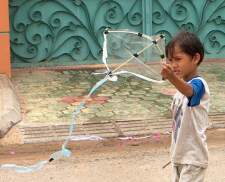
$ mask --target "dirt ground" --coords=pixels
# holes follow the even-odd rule
[[[170,181],[171,169],[171,165],[164,169],[162,167],[169,159],[169,136],[163,136],[160,141],[154,141],[149,139],[143,140],[132,140],[127,141],[115,140],[111,140],[96,142],[73,143],[68,146],[72,149],[73,153],[71,158],[62,159],[48,164],[41,170],[33,173],[21,174],[6,170],[0,170],[0,182],[84,182],[166,182]],[[61,145],[58,143],[47,144],[42,144],[17,146],[1,147],[0,156],[0,163],[14,163],[26,165],[33,164],[39,160],[46,160],[50,154]],[[205,182],[225,182],[225,129],[208,131],[208,140],[210,155],[210,159]]]

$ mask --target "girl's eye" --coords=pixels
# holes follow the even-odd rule
[[[173,60],[171,59],[167,59],[167,60],[168,63],[172,63]]]
[[[181,58],[175,58],[174,61],[176,62],[180,62]]]
[[[174,58],[172,59],[167,59],[167,62],[171,64],[172,63],[176,63],[180,62],[181,59],[179,58]]]

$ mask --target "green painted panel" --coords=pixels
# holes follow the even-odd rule
[[[225,44],[225,0],[201,0],[203,1],[192,0],[128,0],[111,0],[9,0],[10,16],[10,25],[11,45],[12,65],[15,67],[50,66],[61,65],[92,64],[101,63],[102,45],[103,40],[102,31],[107,27],[111,27],[114,29],[128,29],[149,34],[164,33],[168,41],[178,31],[182,28],[197,33],[204,44],[207,57],[220,58],[225,57],[225,52],[224,48]]]
[[[115,29],[124,28],[142,32],[142,5],[141,1],[135,0],[129,0],[129,4],[126,0],[52,0],[13,0],[9,2],[10,9],[11,41],[12,63],[14,67],[29,66],[37,66],[83,64],[97,63],[101,62],[102,46],[103,39],[102,32],[106,27],[111,27]]]
[[[158,0],[153,2],[153,13],[152,11],[153,26],[152,24],[154,34],[159,32],[165,34],[168,41],[175,33],[181,29],[185,29],[196,33],[204,44],[206,55],[206,57],[211,58],[221,58],[225,57],[225,10],[225,0],[204,0],[200,1],[194,0],[172,0],[162,1]]]

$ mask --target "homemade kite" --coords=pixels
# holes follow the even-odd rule
[[[59,159],[63,157],[68,157],[71,155],[71,151],[66,148],[69,141],[72,140],[94,140],[101,139],[100,137],[92,136],[77,136],[75,137],[71,135],[75,129],[77,116],[85,106],[86,101],[91,97],[93,93],[107,81],[117,81],[118,76],[122,75],[127,76],[135,76],[141,79],[152,82],[157,83],[163,83],[163,81],[160,73],[161,65],[165,58],[165,39],[164,35],[149,36],[141,33],[133,32],[126,30],[114,30],[106,29],[103,33],[104,40],[103,45],[103,53],[102,60],[105,66],[105,71],[100,73],[93,73],[96,74],[102,74],[106,77],[96,83],[85,98],[75,110],[72,114],[71,123],[69,129],[69,133],[67,137],[62,145],[61,150],[54,153],[50,156],[48,160],[40,161],[34,165],[28,166],[21,166],[14,164],[4,164],[0,165],[0,169],[9,169],[14,170],[17,172],[24,173],[36,171],[42,168],[46,164]]]

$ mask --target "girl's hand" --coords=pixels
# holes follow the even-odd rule
[[[164,79],[168,79],[169,80],[175,76],[175,75],[172,68],[170,64],[163,63],[162,66],[161,74],[163,78]]]
[[[181,78],[177,76],[175,72],[173,70],[172,66],[169,64],[167,64],[163,63],[162,66],[161,74],[164,79],[168,79],[171,84],[173,84],[176,88],[178,90],[184,95],[188,97],[191,97],[193,94],[193,90],[192,86],[185,81]]]

